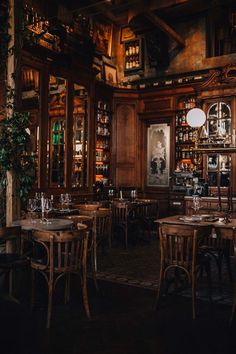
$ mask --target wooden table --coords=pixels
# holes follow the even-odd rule
[[[29,231],[36,229],[39,230],[48,230],[57,231],[69,229],[73,226],[73,221],[68,219],[49,219],[50,223],[43,223],[42,224],[41,219],[34,219],[33,222],[31,220],[27,219],[22,219],[24,220],[17,220],[13,222],[14,227],[15,226],[19,226],[18,225],[22,227],[22,230]]]
[[[210,221],[206,219],[202,218],[202,220],[195,222],[197,221],[189,221],[187,222],[183,219],[191,216],[181,215],[174,215],[176,216],[172,216],[155,220],[156,223],[160,224],[160,225],[164,223],[171,224],[186,225],[190,225],[197,229],[201,227],[201,226],[205,226],[208,225],[212,227],[212,229],[217,228],[225,228],[229,229],[236,230],[236,219],[232,219],[230,223],[225,223],[223,222],[223,218],[219,218],[219,220],[217,221]],[[229,238],[228,236],[227,239]]]

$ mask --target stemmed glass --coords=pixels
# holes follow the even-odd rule
[[[114,190],[113,189],[109,189],[108,192],[108,196],[109,200],[113,200],[112,199],[114,195]]]
[[[66,193],[64,198],[64,202],[67,206],[67,210],[71,209],[70,208],[71,199],[71,195],[67,193]]]
[[[193,205],[192,207],[195,213],[195,215],[197,215],[199,210],[201,206],[200,200],[201,201],[200,197],[197,195],[198,196],[193,196]]]
[[[134,202],[137,196],[136,190],[131,190],[131,198],[133,202]]]
[[[65,194],[60,194],[60,199],[61,209],[64,209],[65,199]]]
[[[35,223],[36,222],[33,218],[33,213],[37,208],[37,200],[33,198],[29,198],[28,201],[27,205],[27,209],[30,213],[30,217],[31,223]]]
[[[52,200],[48,198],[45,198],[44,201],[44,210],[46,214],[46,219],[45,217],[46,224],[50,224],[51,222],[49,220],[48,215],[49,213],[52,209]]]

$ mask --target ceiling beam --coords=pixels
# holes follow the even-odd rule
[[[150,11],[148,11],[144,13],[145,16],[151,23],[160,28],[169,36],[178,43],[181,47],[185,47],[186,45],[185,40],[174,30],[164,21],[158,16],[154,14]]]

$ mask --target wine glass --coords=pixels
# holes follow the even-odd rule
[[[193,196],[193,205],[192,207],[195,213],[196,216],[201,206],[200,200],[201,201],[199,196],[197,195],[195,196]]]
[[[108,192],[108,196],[109,200],[113,200],[112,199],[114,195],[114,190],[113,189],[109,189]]]
[[[46,215],[46,224],[50,224],[51,222],[49,220],[48,215],[49,213],[52,209],[52,200],[48,198],[45,198],[44,201],[44,208]]]
[[[64,201],[67,206],[67,210],[71,209],[70,208],[71,199],[71,195],[67,193],[65,195],[65,201]]]
[[[65,194],[60,194],[60,199],[61,209],[64,209],[65,201]]]
[[[33,218],[33,213],[37,208],[37,203],[36,199],[32,198],[30,198],[28,199],[27,208],[28,212],[29,210],[31,223],[35,223],[36,222]]]

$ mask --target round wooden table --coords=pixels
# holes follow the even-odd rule
[[[27,219],[22,219],[24,220],[17,220],[13,222],[14,226],[18,225],[22,227],[22,230],[29,231],[36,229],[39,230],[47,230],[58,231],[62,230],[69,229],[73,226],[73,221],[68,219],[49,219],[49,223],[43,222],[39,219],[33,219],[33,223],[31,220]]]

